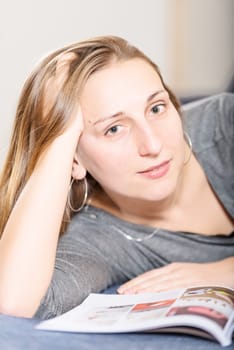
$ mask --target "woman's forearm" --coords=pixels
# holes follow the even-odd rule
[[[66,132],[52,143],[39,161],[35,169],[19,197],[11,213],[0,241],[0,312],[21,316],[29,317],[33,315],[39,305],[40,301],[47,289],[52,276],[58,238],[62,219],[66,202],[70,179],[74,153],[75,151],[77,140],[72,133]],[[72,136],[74,141],[70,140]]]

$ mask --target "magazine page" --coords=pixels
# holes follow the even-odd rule
[[[179,290],[162,293],[152,294],[149,293],[136,295],[90,294],[81,305],[58,317],[39,323],[36,328],[40,329],[83,332],[125,332],[141,330],[146,321],[155,323],[155,320],[164,317],[170,307],[176,300],[180,296],[184,293],[185,289],[179,289]]]
[[[223,345],[230,345],[234,324],[234,292],[229,289],[221,287],[200,287],[198,288],[180,289],[175,291],[162,293],[131,295],[118,295],[92,294],[79,306],[63,315],[47,321],[41,322],[36,328],[41,329],[80,332],[99,332],[106,333],[152,331],[157,329],[177,327],[180,326],[199,328],[209,333]]]
[[[212,287],[203,287],[189,288],[178,298],[170,309],[167,315],[177,317],[177,320],[185,325],[196,327],[196,325],[203,330],[209,333],[223,345],[227,345],[231,344],[232,335],[234,328],[234,290],[222,287],[210,286]],[[181,320],[179,320],[179,316],[181,316]]]

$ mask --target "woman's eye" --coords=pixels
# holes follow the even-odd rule
[[[113,126],[106,131],[105,134],[106,135],[113,135],[117,133],[118,133],[120,126],[116,125],[114,126]]]
[[[154,105],[151,109],[151,110],[154,114],[158,114],[164,111],[165,109],[165,104],[156,104],[158,105]]]

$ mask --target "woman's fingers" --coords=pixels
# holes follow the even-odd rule
[[[141,275],[122,285],[117,291],[121,294],[132,294],[150,292],[156,292],[179,288],[184,288],[196,286],[201,285],[213,284],[215,279],[214,276],[217,278],[217,273],[214,274],[214,263],[208,263],[204,264],[194,263],[174,263],[164,267],[152,270]]]
[[[174,268],[173,264],[169,264],[169,265],[159,268],[148,271],[136,277],[124,284],[119,287],[118,292],[120,293],[124,293],[130,290],[136,289],[138,287],[143,284],[145,284],[149,281],[154,280],[158,280],[156,281],[161,282],[166,279],[169,273],[170,277],[172,272]]]
[[[46,115],[50,110],[54,104],[68,76],[69,72],[70,64],[76,59],[76,55],[73,53],[63,53],[57,60],[55,72],[48,80],[45,87],[43,97],[44,95],[44,113],[42,114]]]

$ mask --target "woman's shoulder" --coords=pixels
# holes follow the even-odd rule
[[[193,150],[199,162],[202,166],[210,183],[221,201],[232,217],[234,216],[233,207],[233,187],[234,183],[233,172],[233,160],[234,145],[233,141],[234,123],[234,95],[230,93],[223,93],[189,104],[184,107],[185,119],[185,128],[191,138],[193,146]]]
[[[197,153],[201,152],[205,149],[211,148],[221,140],[231,143],[231,139],[233,138],[234,122],[234,94],[230,93],[222,93],[216,95],[204,98],[194,102],[192,102],[182,106],[185,128],[191,138],[194,148]]]
[[[222,113],[228,113],[233,112],[234,106],[234,94],[229,92],[225,92],[217,94],[198,99],[198,100],[187,103],[183,105],[182,106],[182,110],[184,114],[186,117],[190,117],[194,114],[197,118],[197,113],[201,112],[205,112],[209,115],[208,116],[213,114],[213,112],[217,113],[217,110]]]
[[[93,205],[87,204],[79,213],[73,216],[70,222],[66,231],[60,238],[60,242],[59,244],[60,248],[69,245],[72,251],[77,243],[80,246],[82,242],[86,245],[90,244],[95,246],[96,242],[102,242],[103,245],[107,244],[107,239],[110,235],[109,234],[109,229],[117,224],[120,225],[124,225],[124,222],[116,216],[112,215],[109,211],[102,208],[97,207]],[[112,242],[108,242],[108,244],[116,244],[113,240]]]

